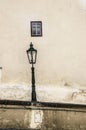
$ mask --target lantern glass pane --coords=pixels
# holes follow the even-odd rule
[[[32,62],[35,63],[36,61],[36,51],[32,51],[32,60],[33,58]]]
[[[29,62],[31,63],[32,59],[31,54],[31,52],[28,53]]]
[[[37,52],[34,50],[30,51],[29,50],[28,57],[29,61],[31,64],[35,64],[36,62],[36,58]]]

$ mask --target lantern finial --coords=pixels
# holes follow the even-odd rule
[[[33,48],[33,45],[31,41],[30,46],[30,48]]]

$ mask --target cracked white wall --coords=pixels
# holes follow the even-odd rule
[[[80,86],[77,84],[73,84],[69,86],[64,86],[64,84],[62,85],[60,84],[56,86],[38,86],[37,84],[36,88],[37,98],[38,101],[47,102],[60,102],[73,103],[86,104],[86,87],[84,86]],[[8,99],[13,100],[11,99],[18,100],[24,100],[31,101],[31,88],[30,86],[18,85],[8,85],[4,84],[6,85],[0,85],[0,99]]]

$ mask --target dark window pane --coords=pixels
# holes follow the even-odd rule
[[[42,22],[40,21],[32,21],[31,24],[31,36],[42,36]]]

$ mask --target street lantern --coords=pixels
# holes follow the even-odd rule
[[[33,48],[33,45],[31,41],[30,46],[30,48],[26,51],[27,53],[28,59],[30,64],[32,64],[31,71],[32,69],[32,87],[31,100],[32,102],[36,102],[37,101],[36,96],[35,83],[35,78],[34,65],[36,62],[37,54],[37,50]]]
[[[27,55],[29,60],[29,63],[33,65],[34,64],[36,63],[37,54],[37,50],[33,48],[33,44],[31,42],[30,47],[27,51]]]

